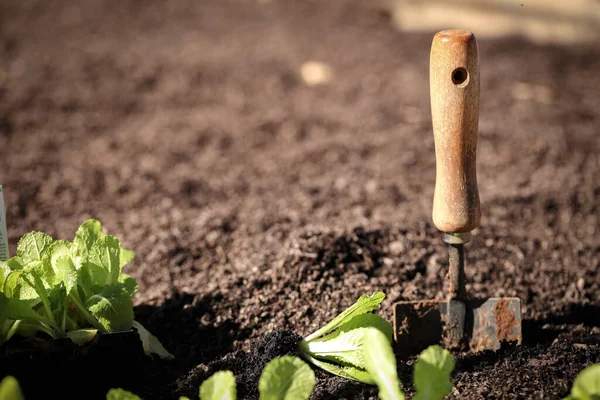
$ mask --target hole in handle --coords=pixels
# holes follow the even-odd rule
[[[452,80],[454,84],[458,86],[463,87],[467,85],[469,79],[469,75],[466,69],[461,67],[455,69],[452,73]]]

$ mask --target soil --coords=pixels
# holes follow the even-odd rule
[[[380,289],[388,295],[379,313],[391,321],[392,304],[399,300],[442,298],[447,260],[442,238],[431,222],[435,164],[428,89],[428,59],[432,33],[412,34],[393,31],[388,13],[359,1],[230,0],[185,2],[84,0],[79,2],[5,0],[0,3],[0,183],[4,185],[11,252],[21,234],[38,229],[59,238],[71,238],[80,223],[93,216],[138,254],[128,270],[141,284],[135,299],[136,317],[178,358],[172,362],[149,360],[132,362],[128,373],[113,377],[86,391],[85,399],[103,398],[107,388],[120,386],[149,399],[173,399],[182,394],[197,396],[197,384],[220,364],[236,370],[239,380],[256,378],[243,373],[243,365],[262,366],[268,357],[288,353],[296,335],[307,335],[363,295]],[[566,395],[576,374],[588,364],[600,362],[600,178],[600,45],[541,46],[517,38],[479,39],[482,89],[477,167],[483,217],[467,248],[467,291],[476,296],[519,296],[523,303],[523,346],[482,353],[456,353],[453,399],[555,399]],[[318,372],[314,399],[363,399],[376,397],[376,390]],[[313,59],[331,66],[332,81],[320,86],[307,86],[300,74],[301,65]],[[41,383],[24,388],[28,398],[81,396]],[[102,371],[86,376],[84,367],[70,383],[88,389],[91,381],[103,379]],[[399,364],[402,379],[410,392],[411,362]],[[252,358],[266,341],[275,343],[260,361]],[[239,381],[246,398],[254,398],[252,385]]]

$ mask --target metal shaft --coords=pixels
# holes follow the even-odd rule
[[[464,302],[467,300],[467,296],[465,282],[464,261],[465,257],[464,252],[464,244],[449,244],[448,248],[449,256],[449,289],[448,300],[458,300]]]
[[[467,301],[465,270],[464,272],[465,259],[464,244],[470,240],[470,234],[450,234],[446,233],[444,236],[444,240],[448,243],[449,261],[449,266],[448,277],[449,283],[448,300],[457,300],[463,302]]]

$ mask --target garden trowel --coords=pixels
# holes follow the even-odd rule
[[[470,232],[480,225],[480,207],[476,171],[476,152],[479,111],[479,69],[478,46],[474,34],[465,30],[446,30],[436,34],[433,40],[430,57],[430,89],[436,160],[436,180],[433,207],[433,221],[437,228],[442,231],[449,250],[448,293],[447,300],[406,301],[394,304],[394,336],[399,354],[406,356],[418,353],[433,344],[440,344],[448,348],[454,348],[468,343],[471,350],[499,349],[502,342],[521,342],[521,316],[520,299],[513,298],[467,299],[464,268],[465,260],[464,245],[470,240]]]

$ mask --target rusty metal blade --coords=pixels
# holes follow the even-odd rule
[[[479,351],[488,349],[495,350],[499,350],[503,342],[512,342],[517,344],[521,344],[522,338],[522,319],[520,302],[520,298],[490,298],[479,300],[472,299],[468,301],[466,326],[470,337],[470,348],[474,351]]]
[[[457,301],[419,301],[399,302],[394,304],[394,338],[396,343],[398,356],[405,358],[419,353],[430,345],[437,344],[442,344],[447,348],[457,346],[464,336],[464,325],[466,309],[465,304]]]
[[[455,300],[447,301],[421,301],[399,302],[394,304],[394,338],[396,343],[398,355],[405,358],[419,353],[430,345],[439,344],[449,349],[468,343],[472,351],[491,350],[498,350],[503,342],[511,342],[520,344],[522,340],[520,299],[516,298],[470,299],[465,303]]]

